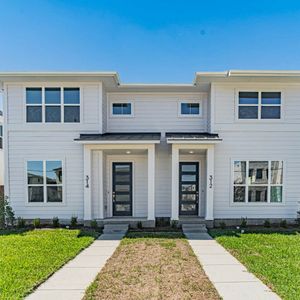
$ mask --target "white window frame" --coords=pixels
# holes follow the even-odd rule
[[[259,121],[260,122],[272,123],[274,122],[278,123],[283,121],[284,117],[283,105],[284,101],[284,92],[282,89],[266,88],[255,89],[251,88],[244,88],[242,89],[236,89],[235,94],[235,117],[236,121],[240,122],[251,123]],[[258,118],[254,119],[240,119],[239,116],[239,107],[241,106],[257,106],[258,108]],[[262,119],[261,116],[261,107],[263,106],[276,106],[280,107],[280,118],[278,119]],[[263,92],[276,92],[281,93],[281,104],[262,104],[261,101],[261,96]],[[258,94],[258,104],[239,104],[239,93],[241,92],[257,92]]]
[[[26,198],[25,196],[27,206],[61,206],[66,204],[65,197],[65,168],[64,166],[65,164],[63,159],[45,159],[47,160],[36,158],[31,158],[24,160],[25,178],[26,182],[25,186],[26,190],[25,189]],[[48,161],[60,161],[62,165],[62,183],[60,184],[53,184],[51,185],[46,183],[46,162],[50,162]],[[30,161],[41,161],[43,164],[43,184],[28,184],[28,174],[27,163]],[[62,201],[60,202],[48,202],[47,199],[47,186],[57,186],[62,187]],[[38,186],[43,187],[43,195],[44,201],[42,202],[29,202],[28,193],[28,188],[31,186]]]
[[[32,85],[24,86],[24,100],[25,104],[24,115],[24,119],[26,124],[55,124],[81,124],[82,122],[82,104],[81,106],[82,98],[82,88],[79,86],[74,85],[70,86],[62,86],[58,84],[56,85],[45,85],[41,86],[37,84],[36,85]],[[40,104],[27,104],[26,91],[27,88],[41,88],[42,90],[42,103]],[[48,88],[59,88],[61,97],[60,102],[59,104],[46,104],[45,101],[45,90]],[[79,122],[65,122],[64,119],[64,107],[67,106],[78,106],[79,108]],[[77,104],[65,104],[64,101],[64,89],[66,88],[78,88],[79,90],[79,103]],[[29,106],[41,106],[42,108],[42,121],[40,122],[28,122],[27,119],[27,107]],[[46,122],[46,106],[59,106],[61,111],[61,118],[60,122]]]
[[[180,100],[178,103],[178,117],[189,118],[201,118],[203,115],[203,109],[202,100]],[[197,114],[182,114],[181,109],[181,105],[184,104],[191,104],[189,103],[193,104],[195,103],[199,104],[199,113]]]
[[[125,100],[123,101],[111,101],[110,106],[110,117],[113,118],[130,118],[134,117],[134,105],[133,101],[129,100],[130,101]],[[114,114],[113,111],[113,105],[116,104],[130,104],[131,106],[131,114]]]
[[[230,204],[233,206],[272,206],[281,206],[285,204],[285,188],[286,168],[286,164],[285,160],[278,158],[266,158],[268,159],[260,158],[253,158],[249,159],[237,158],[232,158],[230,162],[231,166],[230,189]],[[267,161],[268,163],[269,176],[268,177],[268,184],[250,184],[247,182],[248,178],[249,168],[249,161]],[[267,186],[268,192],[267,202],[248,202],[248,190],[249,186]],[[245,184],[234,184],[234,161],[246,161],[246,180]],[[271,161],[281,161],[283,164],[283,179],[281,184],[271,184]],[[282,202],[270,202],[271,196],[271,186],[282,186]],[[234,186],[238,186],[245,187],[245,202],[234,202]]]

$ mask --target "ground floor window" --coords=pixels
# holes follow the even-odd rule
[[[236,160],[233,164],[233,202],[238,203],[281,203],[283,195],[283,161],[256,161]]]
[[[32,160],[27,162],[27,170],[28,202],[33,203],[41,203],[45,202],[49,203],[62,202],[63,200],[63,178],[62,161],[53,161],[55,160],[48,161]]]

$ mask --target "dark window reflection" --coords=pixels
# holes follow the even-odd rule
[[[27,170],[28,184],[43,184],[43,162],[41,161],[28,161],[27,164]]]
[[[47,184],[61,184],[62,182],[62,162],[60,161],[47,161],[46,164],[46,168]]]

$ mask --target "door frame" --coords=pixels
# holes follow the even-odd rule
[[[191,216],[197,217],[201,216],[201,208],[203,195],[202,178],[202,161],[203,160],[199,159],[198,155],[182,155],[184,156],[179,159],[178,168],[179,172],[178,172],[180,177],[180,163],[185,163],[185,162],[189,163],[196,162],[198,163],[198,209],[197,214],[194,215],[189,215]],[[178,178],[179,191],[178,202],[178,214],[180,218],[180,216],[180,178]],[[181,215],[182,216],[190,216],[188,215]],[[190,156],[193,156],[193,158],[188,157]]]
[[[113,163],[127,163],[132,163],[132,215],[127,217],[134,217],[135,215],[135,160],[132,158],[128,157],[128,159],[122,157],[124,157],[125,156],[113,155],[108,155],[107,159],[108,163],[108,167],[109,169],[107,173],[108,176],[107,181],[108,185],[107,202],[107,209],[108,207],[107,213],[107,217],[113,218],[111,217],[116,217],[117,216],[113,216],[113,203],[112,199],[113,185]]]

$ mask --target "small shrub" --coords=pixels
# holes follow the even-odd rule
[[[287,222],[284,218],[282,221],[281,219],[280,226],[280,227],[287,228]]]
[[[17,220],[17,227],[20,228],[24,228],[26,224],[25,220],[21,217],[18,217]]]
[[[98,224],[96,220],[92,220],[90,223],[90,227],[94,229],[97,229],[98,228]]]
[[[59,219],[58,217],[53,217],[52,224],[54,228],[58,228],[60,226]]]
[[[13,210],[9,204],[8,199],[9,198],[2,193],[0,193],[0,228],[4,228],[7,226],[13,226],[14,224],[15,219],[15,215]]]
[[[269,228],[271,227],[271,224],[269,220],[268,219],[264,221],[264,227]]]
[[[41,223],[40,218],[37,218],[33,220],[33,224],[34,228],[40,228],[41,227]]]
[[[246,228],[247,226],[247,218],[241,218],[241,225],[239,225],[243,228]]]
[[[225,229],[226,227],[226,223],[223,221],[219,223],[219,225],[221,229]]]
[[[162,217],[158,217],[156,218],[156,222],[155,226],[158,227],[169,227],[170,225],[170,219],[168,218]]]
[[[172,220],[171,223],[171,227],[174,228],[178,228],[178,221],[176,220]]]
[[[139,221],[137,223],[137,228],[142,229],[143,225],[142,227],[142,223],[143,222]]]
[[[71,227],[76,227],[78,224],[77,217],[76,216],[72,216],[71,219],[70,223]]]

